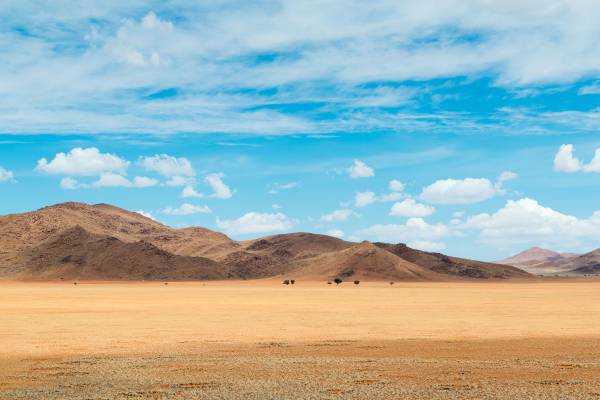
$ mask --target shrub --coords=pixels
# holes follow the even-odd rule
[[[334,280],[334,281],[336,284],[337,285],[341,284],[343,281],[340,277],[336,277]]]
[[[289,281],[291,282],[290,283],[293,285],[295,284],[295,280],[293,279]]]
[[[390,285],[394,285],[394,282],[392,281],[391,280]]]
[[[283,284],[288,285],[290,284],[290,281],[286,279],[286,280],[283,281]]]
[[[330,285],[333,283],[330,281],[328,281],[327,284]]]
[[[356,285],[359,285],[360,283],[360,281],[358,280],[354,280],[354,282],[352,282]]]

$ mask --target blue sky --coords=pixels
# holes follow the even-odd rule
[[[600,149],[600,6],[591,1],[429,1],[317,2],[210,2],[88,1],[73,10],[71,2],[8,2],[0,6],[0,214],[26,211],[61,201],[105,202],[144,212],[171,226],[203,225],[241,239],[292,231],[330,233],[347,239],[404,242],[419,248],[492,260],[534,245],[580,252],[600,247],[600,208],[599,200]]]

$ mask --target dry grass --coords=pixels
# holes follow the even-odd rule
[[[333,285],[317,282],[285,286],[277,282],[171,283],[98,283],[94,284],[50,283],[0,283],[0,398],[90,399],[135,398],[254,398],[258,399],[335,398],[485,399],[512,398],[568,399],[600,398],[600,282],[474,283],[370,283]]]

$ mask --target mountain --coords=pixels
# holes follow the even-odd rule
[[[497,262],[501,264],[511,265],[525,270],[531,273],[546,275],[561,273],[565,271],[561,266],[564,262],[578,256],[578,254],[570,253],[562,253],[538,247],[532,247],[513,256]]]
[[[443,280],[447,278],[424,267],[401,258],[369,242],[365,241],[359,244],[348,247],[342,250],[330,252],[314,257],[298,261],[295,268],[288,273],[290,276],[316,280],[329,280],[339,277],[343,279],[407,281],[422,281]]]
[[[307,279],[329,280],[338,276],[349,279],[382,280],[510,279],[530,277],[527,273],[509,266],[462,259],[412,249],[403,244],[369,243],[354,243],[328,236],[309,233],[291,233],[238,242],[221,233],[198,227],[174,229],[139,214],[105,204],[90,205],[70,202],[47,207],[28,213],[0,216],[0,278],[19,279],[193,280],[216,279],[251,279],[289,276]]]
[[[13,276],[23,279],[74,279],[97,280],[202,280],[227,278],[227,274],[220,264],[207,258],[176,255],[165,251],[147,242],[142,241],[127,243],[115,237],[90,233],[79,226],[68,229],[25,252],[22,262],[12,266]]]
[[[538,269],[545,271],[548,274],[555,273],[553,274],[576,275],[586,275],[590,274],[593,275],[600,274],[600,249],[595,250],[578,256],[570,257],[566,259],[555,260],[538,265]]]
[[[376,243],[376,245],[389,251],[397,256],[415,264],[422,266],[427,269],[438,274],[447,275],[460,278],[501,279],[527,277],[529,274],[518,268],[507,265],[483,262],[447,256],[439,253],[419,251],[411,248],[403,244],[398,244],[394,245],[385,243]]]

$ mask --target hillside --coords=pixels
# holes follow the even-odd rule
[[[160,249],[150,243],[141,241],[128,243],[111,236],[93,234],[78,226],[66,230],[27,250],[23,255],[22,260],[11,267],[12,276],[24,279],[51,279],[122,280],[199,280],[227,278],[227,274],[220,264],[206,258],[175,255]]]
[[[571,257],[567,259],[557,260],[539,265],[537,268],[544,271],[548,274],[555,273],[553,274],[576,275],[593,275],[600,274],[600,248],[579,256]]]
[[[403,244],[398,244],[394,245],[383,243],[376,243],[376,245],[387,250],[399,257],[439,274],[448,275],[460,278],[491,279],[526,278],[529,274],[515,267],[504,265],[477,261],[447,256],[439,253],[426,252],[413,249]]]
[[[506,259],[498,261],[498,263],[515,266],[531,273],[543,275],[551,275],[564,273],[570,267],[562,267],[570,260],[579,256],[578,254],[570,253],[562,253],[538,247],[533,247]]]
[[[514,267],[462,259],[412,249],[402,244],[373,243],[365,242],[359,244],[324,235],[308,233],[295,233],[276,235],[238,243],[221,233],[198,227],[174,229],[139,214],[105,204],[91,205],[70,202],[47,207],[36,211],[0,217],[0,277],[16,279],[191,279],[250,279],[291,276],[309,279],[330,280],[337,276],[368,280],[418,280],[527,278],[528,274]]]

